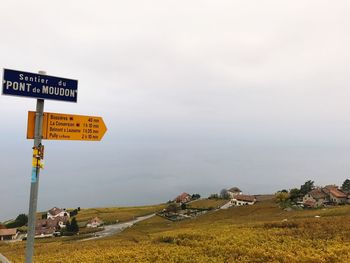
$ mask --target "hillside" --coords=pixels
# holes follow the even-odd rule
[[[189,203],[188,206],[190,208],[195,208],[210,209],[214,209],[219,207],[223,205],[228,202],[228,200],[218,199],[219,200],[213,199],[198,199],[200,200],[196,200]]]
[[[87,221],[94,217],[98,217],[108,224],[117,222],[123,222],[132,220],[133,218],[146,215],[160,211],[167,206],[164,204],[160,204],[158,205],[145,206],[127,207],[121,207],[99,208],[81,209],[76,217],[78,222],[82,222]]]
[[[118,235],[103,239],[82,242],[73,240],[55,239],[37,242],[35,262],[180,262],[347,262],[350,257],[350,206],[333,207],[325,209],[293,211],[289,212],[281,210],[272,200],[264,200],[253,206],[235,207],[225,210],[213,211],[194,219],[172,222],[156,216],[146,221],[141,222]],[[24,243],[10,244],[0,244],[0,252],[14,262],[24,262]]]

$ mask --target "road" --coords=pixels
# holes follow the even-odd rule
[[[232,206],[232,205],[231,201],[230,201],[226,203],[219,208],[221,209],[227,209]]]
[[[10,263],[10,261],[5,257],[1,254],[0,255],[0,262],[5,263]]]
[[[150,218],[156,215],[154,214],[150,214],[150,215],[139,217],[133,220],[127,222],[104,226],[104,230],[100,231],[101,232],[96,232],[94,237],[92,237],[80,240],[81,241],[85,241],[95,239],[104,238],[121,232],[125,229],[132,226],[136,223]]]

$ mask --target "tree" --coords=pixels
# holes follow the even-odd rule
[[[285,203],[289,198],[289,194],[288,192],[280,191],[276,193],[275,196],[276,202],[281,203]]]
[[[66,223],[66,231],[68,232],[75,233],[79,232],[79,227],[77,223],[77,221],[75,217],[73,217],[70,223],[68,220]]]
[[[178,206],[176,203],[171,203],[171,205],[170,203],[166,209],[166,212],[171,212],[175,213],[178,212],[179,207]]]
[[[212,194],[207,198],[210,199],[219,199],[219,198],[218,194]]]
[[[181,206],[181,210],[185,210],[187,207],[186,203],[182,203]]]
[[[71,221],[70,228],[70,232],[74,232],[75,233],[79,232],[79,227],[77,221],[75,217],[73,217],[73,219]]]
[[[198,194],[192,194],[191,199],[194,200],[199,199],[201,196]]]
[[[315,188],[314,185],[314,181],[309,180],[307,181],[302,185],[301,184],[300,191],[300,196],[304,196],[305,195]]]
[[[348,179],[346,179],[343,183],[341,187],[341,191],[342,190],[346,193],[350,193],[350,180]]]
[[[11,222],[6,224],[6,227],[9,228],[15,228],[23,226],[27,224],[28,220],[28,219],[27,215],[23,214],[19,214],[14,221]]]
[[[74,211],[69,212],[70,217],[73,217],[77,215],[78,214],[78,210],[76,209],[72,210]]]
[[[294,189],[291,189],[289,193],[289,197],[292,202],[297,202],[300,196],[300,190],[296,188],[292,188]]]
[[[220,198],[225,199],[230,199],[231,196],[230,195],[226,189],[222,189],[220,192]]]
[[[67,221],[66,224],[66,231],[71,232],[71,226],[70,221]]]
[[[22,226],[26,225],[28,221],[28,216],[25,214],[19,214],[16,218],[15,220],[18,224],[19,227]]]

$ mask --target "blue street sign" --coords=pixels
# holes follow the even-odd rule
[[[78,81],[76,80],[69,79],[51,76],[6,69],[5,68],[3,72],[3,76],[2,95],[8,95],[48,99],[72,102],[77,102],[77,95]]]

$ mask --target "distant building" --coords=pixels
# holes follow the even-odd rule
[[[329,194],[330,201],[336,204],[343,204],[347,203],[347,195],[340,190],[338,189],[330,189]]]
[[[309,207],[318,207],[323,206],[325,202],[329,201],[328,195],[323,191],[319,188],[318,188],[311,191],[303,197],[303,204]]]
[[[94,218],[88,221],[87,225],[86,226],[86,227],[91,228],[95,228],[100,226],[103,225],[104,222],[100,219],[97,217]]]
[[[327,204],[343,204],[348,203],[348,196],[337,187],[339,186],[333,185],[328,185],[322,188],[318,188],[314,189],[308,193],[303,197],[303,202],[304,206],[309,207],[319,207],[323,206]]]
[[[251,195],[247,195],[239,194],[240,195],[236,195],[231,199],[231,203],[236,206],[251,205],[255,204],[256,200],[255,196]]]
[[[0,229],[0,240],[2,241],[9,240],[13,240],[17,238],[18,233],[16,228],[11,228],[9,229]]]
[[[227,191],[231,198],[233,198],[238,195],[242,195],[242,191],[237,187],[233,187],[228,190]]]
[[[187,193],[183,192],[183,193],[176,197],[174,201],[178,203],[186,203],[190,201],[191,199],[191,195],[190,195]]]
[[[316,206],[316,201],[311,199],[308,199],[302,202],[304,206],[304,207],[309,208],[315,208]]]
[[[51,217],[47,219],[41,219],[36,221],[35,234],[36,236],[49,235],[53,235],[53,233],[58,231],[61,229],[66,227],[66,223],[70,220],[68,216],[57,216],[53,218]]]
[[[66,209],[62,209],[55,207],[54,207],[48,211],[47,214],[47,219],[58,217],[69,217],[69,212],[66,211]]]
[[[330,194],[330,190],[334,189],[338,189],[338,186],[334,185],[326,185],[326,186],[322,188],[322,190],[328,197]]]

